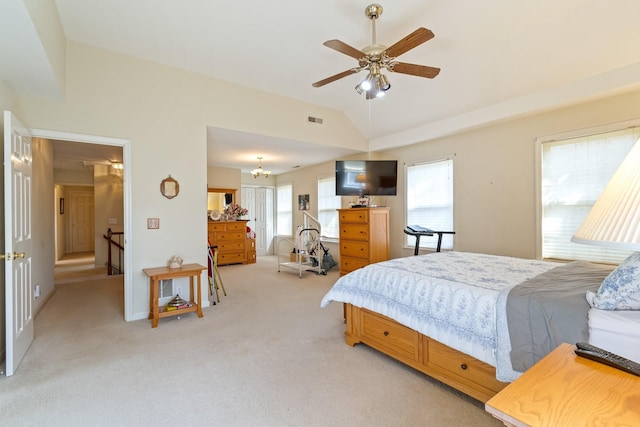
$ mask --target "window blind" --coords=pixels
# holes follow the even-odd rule
[[[293,229],[292,210],[293,202],[292,193],[293,193],[291,184],[286,184],[284,185],[277,186],[276,198],[277,214],[276,228],[279,235],[285,235],[289,236],[293,235]]]
[[[553,258],[565,260],[581,260],[595,262],[618,263],[628,256],[631,252],[575,243],[569,240],[580,225],[624,158],[640,135],[640,129],[636,127],[570,139],[542,143],[541,203],[542,207],[541,229],[542,233],[542,258]]]
[[[317,183],[318,187],[318,219],[321,225],[321,232],[324,237],[335,238],[339,238],[338,212],[337,211],[341,206],[341,197],[335,195],[335,177],[326,178],[318,179]]]
[[[433,230],[446,231],[453,231],[453,159],[448,159],[434,162],[406,166],[407,192],[407,204],[406,213],[407,225],[417,224]],[[433,237],[420,237],[420,248],[437,248],[437,236]],[[441,249],[453,249],[453,235],[444,235]],[[406,244],[411,247],[415,247],[415,237],[406,235]]]

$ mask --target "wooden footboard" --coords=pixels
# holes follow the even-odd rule
[[[453,349],[400,324],[389,318],[365,309],[359,308],[349,304],[345,304],[346,330],[345,334],[347,344],[352,346],[358,343],[363,343],[434,378],[480,401],[485,402],[507,385],[495,379],[495,368],[470,356]]]

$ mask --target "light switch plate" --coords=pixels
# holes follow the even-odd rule
[[[147,218],[147,228],[150,229],[159,229],[159,218]]]

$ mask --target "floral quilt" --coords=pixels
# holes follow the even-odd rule
[[[399,258],[370,265],[342,276],[322,299],[321,306],[325,307],[332,301],[349,303],[384,315],[404,325],[455,349],[470,355],[495,367],[497,342],[496,321],[497,316],[505,316],[504,310],[497,312],[496,305],[500,292],[555,267],[557,263],[534,260],[464,252],[442,252],[431,254]]]

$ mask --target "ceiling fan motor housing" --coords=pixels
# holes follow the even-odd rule
[[[366,7],[365,11],[364,11],[366,16],[371,19],[375,19],[379,18],[383,11],[383,9],[381,5],[377,4],[370,4],[370,5]]]

